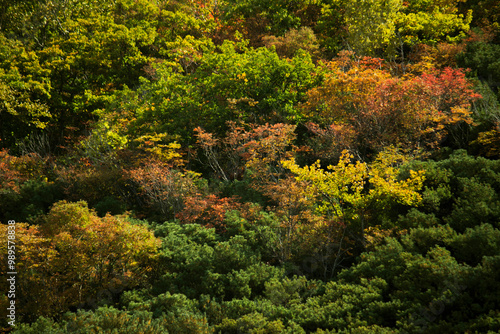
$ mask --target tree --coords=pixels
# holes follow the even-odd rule
[[[13,147],[17,142],[26,139],[31,135],[45,129],[51,120],[52,116],[49,109],[48,100],[50,96],[51,85],[48,71],[41,66],[38,55],[26,48],[19,42],[6,38],[4,34],[0,32],[0,131],[2,139],[1,146],[6,147]]]
[[[424,73],[419,76],[394,77],[382,69],[374,67],[374,60],[366,59],[358,64],[342,57],[328,65],[330,70],[323,85],[312,89],[308,93],[309,100],[302,105],[307,115],[316,120],[323,126],[330,126],[334,137],[347,139],[347,144],[355,149],[360,156],[365,158],[389,145],[401,146],[409,149],[434,148],[442,143],[447,136],[454,145],[466,145],[469,139],[460,137],[467,133],[461,126],[472,123],[471,112],[471,103],[480,97],[472,88],[471,82],[466,79],[464,71],[448,68],[432,73]],[[340,151],[335,145],[345,145],[340,142],[333,142],[332,150]]]
[[[470,24],[473,18],[471,9],[464,13],[459,13],[458,7],[463,0],[446,0],[431,2],[423,0],[412,1],[404,2],[400,12],[397,16],[396,22],[398,38],[409,47],[413,47],[421,43],[434,45],[440,42],[457,42],[464,38],[470,28]]]
[[[163,219],[171,217],[172,218],[183,209],[185,196],[194,196],[199,190],[196,184],[200,174],[188,171],[184,174],[161,163],[155,162],[150,162],[129,172],[132,180],[138,184],[146,201],[156,214],[159,214]]]
[[[185,74],[179,73],[179,69],[164,62],[157,70],[158,80],[144,82],[139,91],[145,93],[140,95],[136,121],[132,125],[133,131],[154,131],[171,135],[180,135],[182,142],[191,140],[192,130],[200,126],[206,131],[220,136],[228,130],[227,121],[240,120],[244,122],[261,124],[283,122],[297,124],[304,118],[296,106],[305,99],[305,93],[317,80],[314,74],[314,68],[309,55],[302,53],[289,60],[282,59],[273,51],[266,48],[248,49],[240,44],[226,42],[218,48],[219,52],[214,52],[204,55],[201,62],[194,72]]]
[[[413,162],[409,168],[427,170],[425,179],[422,206],[398,224],[407,227],[410,222],[422,224],[427,223],[431,226],[437,224],[448,224],[457,231],[462,233],[468,228],[474,228],[477,224],[486,223],[498,228],[497,217],[500,211],[500,202],[497,194],[500,187],[498,176],[500,171],[498,162],[481,157],[475,158],[469,155],[463,150],[456,150],[449,158],[436,162],[431,161],[423,162]],[[408,177],[408,171],[403,174]]]
[[[345,9],[345,18],[348,29],[348,35],[347,42],[349,49],[362,56],[372,56],[387,53],[394,53],[395,35],[396,28],[395,23],[402,5],[401,0],[393,0],[383,1],[371,0],[367,1],[361,0],[343,2]]]
[[[326,244],[337,244],[334,250],[326,248],[328,258],[332,261],[331,267],[324,270],[329,273],[335,271],[347,252],[351,250],[352,245],[345,245],[350,240],[364,247],[365,243],[365,232],[371,221],[382,221],[383,212],[388,212],[394,205],[415,206],[421,201],[421,195],[417,192],[421,189],[424,178],[424,171],[411,171],[408,179],[399,179],[397,166],[406,161],[406,157],[395,150],[389,149],[380,153],[375,161],[370,165],[358,161],[355,163],[351,162],[353,156],[344,151],[337,166],[328,166],[328,172],[322,169],[319,161],[310,166],[300,167],[292,160],[284,161],[283,165],[296,175],[296,180],[303,183],[302,193],[306,198],[314,200],[315,213],[325,218],[322,223],[304,228],[304,233],[309,234],[318,233],[321,237],[322,233],[327,236]],[[371,220],[370,215],[382,213],[381,217]]]
[[[265,241],[260,239],[261,235],[247,231],[247,237],[243,233],[235,235],[217,234],[214,228],[209,228],[195,224],[181,224],[169,222],[157,226],[156,231],[163,240],[159,268],[161,277],[154,283],[152,293],[158,294],[167,291],[174,291],[184,294],[189,298],[200,299],[203,295],[208,296],[216,300],[229,300],[235,298],[252,298],[263,293],[265,281],[272,277],[279,277],[283,275],[283,270],[265,263],[261,262],[261,252],[265,251]],[[233,222],[232,229],[239,227],[241,230],[241,220]],[[251,223],[245,223],[252,231],[259,232]],[[256,247],[258,244],[264,247]]]
[[[206,196],[193,196],[185,198],[185,206],[183,210],[176,214],[176,218],[178,218],[181,223],[198,224],[205,226],[208,228],[215,228],[218,233],[222,233],[226,232],[225,219],[226,212],[239,209],[241,205],[236,202],[234,198],[219,198],[214,195],[210,195]]]
[[[499,19],[500,17],[500,7],[499,3],[493,0],[468,0],[458,4],[461,14],[471,10],[473,14],[471,25],[475,27],[479,27],[486,30],[490,31],[496,35],[495,43],[499,43],[498,34],[500,31]]]
[[[300,49],[307,51],[313,58],[319,58],[319,45],[316,37],[312,29],[308,27],[302,27],[299,29],[291,29],[282,37],[277,37],[273,35],[262,37],[263,42],[266,47],[275,47],[278,54],[282,57],[293,58]]]
[[[267,35],[281,36],[291,29],[297,29],[301,26],[311,26],[316,22],[320,12],[320,6],[318,3],[305,1],[292,1],[288,0],[279,2],[267,3],[260,0],[249,0],[241,1],[227,0],[222,7],[223,18],[233,30],[237,30],[242,33],[244,38],[249,40],[252,46],[262,46],[261,38]]]
[[[422,1],[418,0],[408,1],[393,0],[387,1],[355,1],[334,0],[325,2],[322,11],[323,16],[319,21],[320,35],[325,35],[329,32],[337,32],[336,41],[334,37],[324,37],[327,47],[332,51],[336,48],[337,52],[343,49],[352,50],[360,56],[383,56],[391,60],[405,61],[408,51],[421,43],[434,45],[440,42],[456,42],[465,37],[472,19],[472,12],[468,11],[465,15],[458,12],[458,6],[461,0],[447,0],[436,2]],[[332,22],[327,22],[328,18]]]
[[[243,124],[240,126],[233,122],[229,123],[230,129],[222,141],[209,134],[200,128],[196,129],[199,144],[207,160],[207,164],[211,167],[216,176],[225,181],[233,180],[244,175],[246,169],[250,172],[254,188],[260,190],[263,186],[276,181],[283,175],[284,170],[281,165],[280,161],[293,154],[296,149],[293,144],[296,137],[295,130],[297,126],[281,123],[270,125]]]
[[[122,290],[144,284],[153,271],[156,253],[160,243],[146,227],[130,224],[125,217],[111,216],[100,218],[93,212],[89,210],[85,202],[69,203],[63,201],[55,204],[40,225],[17,224],[16,229],[16,269],[23,274],[18,275],[16,283],[18,288],[16,292],[20,316],[25,321],[31,321],[40,316],[59,316],[71,308],[80,307],[96,307],[98,303],[113,300]],[[7,225],[1,225],[2,231],[6,233]]]
[[[477,40],[473,40],[466,44],[465,50],[457,56],[458,64],[462,67],[472,69],[472,74],[477,76],[482,81],[486,83],[497,93],[498,93],[500,78],[500,61],[498,60],[500,55],[500,45],[491,43],[488,39],[488,36],[482,36]]]
[[[182,329],[195,331],[199,333],[210,333],[201,319],[193,319],[192,327],[188,325],[187,328],[176,327],[164,317],[154,317],[153,312],[143,311],[138,311],[132,312],[118,309],[111,307],[101,307],[94,311],[79,311],[75,313],[66,313],[60,322],[54,322],[53,320],[42,317],[31,325],[23,324],[16,331],[23,334],[46,333],[50,332],[55,334],[72,333],[80,333],[83,331],[99,331],[99,333],[124,333],[137,334],[141,333],[148,334],[157,334],[164,333],[169,330]]]

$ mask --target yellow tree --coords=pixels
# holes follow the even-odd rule
[[[373,163],[369,164],[358,161],[354,162],[352,155],[344,150],[338,164],[328,166],[326,170],[321,167],[319,161],[310,166],[300,167],[293,159],[284,161],[283,165],[296,175],[296,181],[305,185],[302,189],[302,196],[314,201],[316,214],[324,218],[314,225],[303,231],[310,235],[311,242],[316,243],[313,248],[326,250],[327,254],[323,254],[320,258],[327,257],[333,259],[332,272],[339,265],[345,254],[349,253],[355,245],[365,247],[365,231],[368,227],[369,223],[374,224],[375,213],[387,211],[394,205],[399,204],[407,206],[417,205],[421,200],[421,196],[418,191],[422,188],[424,177],[424,171],[411,171],[409,179],[398,179],[399,167],[409,159],[392,147],[381,152]],[[330,243],[335,247],[325,247],[325,243]]]
[[[326,8],[338,8],[336,15],[329,14],[333,17],[342,17],[337,19],[341,25],[345,26],[347,31],[346,37],[347,47],[361,56],[384,56],[392,60],[398,58],[404,62],[406,56],[403,51],[414,47],[422,43],[434,45],[440,42],[448,42],[455,43],[464,37],[472,20],[472,11],[468,11],[465,15],[459,13],[458,5],[465,0],[440,0],[436,1],[420,0],[411,0],[407,1],[399,0],[331,0]]]

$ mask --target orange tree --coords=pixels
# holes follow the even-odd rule
[[[145,227],[129,223],[125,217],[111,216],[100,218],[88,208],[85,202],[69,203],[63,201],[55,204],[49,213],[40,221],[41,225],[16,224],[16,254],[17,284],[16,297],[20,318],[28,322],[39,316],[58,316],[71,308],[80,307],[95,307],[102,300],[111,300],[126,288],[135,287],[146,282],[147,277],[153,272],[155,257],[160,242]],[[6,225],[1,225],[2,233],[7,236]],[[6,253],[6,243],[2,243],[2,252]],[[7,270],[4,264],[1,271],[5,274]]]
[[[352,148],[363,157],[380,151],[389,144],[410,149],[429,149],[438,147],[445,139],[449,139],[451,143],[458,146],[467,144],[468,140],[463,124],[472,124],[471,103],[480,96],[473,91],[471,82],[466,79],[463,71],[447,68],[415,76],[395,77],[383,69],[383,62],[376,67],[374,60],[367,59],[356,62],[343,57],[327,64],[328,71],[324,84],[308,91],[308,100],[303,106],[305,113],[322,126],[330,126],[333,137],[346,138]],[[342,143],[332,142],[332,150],[339,152],[339,147]]]

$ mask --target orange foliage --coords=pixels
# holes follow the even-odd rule
[[[128,223],[124,217],[116,217],[108,216],[101,219],[82,202],[76,203],[59,202],[55,204],[50,213],[44,217],[42,226],[16,223],[16,269],[18,273],[16,281],[16,308],[23,320],[33,320],[39,316],[59,316],[71,307],[94,306],[99,298],[109,298],[126,288],[130,288],[143,283],[153,269],[156,251],[160,243],[146,228]],[[1,271],[3,276],[7,272],[6,261],[2,261]],[[0,232],[6,236],[7,225],[0,224]],[[5,255],[7,243],[1,243],[0,248]]]
[[[323,129],[320,125],[310,122],[306,124],[307,128],[314,136],[310,144],[312,148],[313,156],[315,160],[320,159],[324,161],[331,161],[339,158],[342,152],[345,150],[353,152],[355,148],[356,134],[354,126],[347,124],[331,124]]]
[[[47,160],[41,158],[35,154],[29,154],[18,157],[10,155],[7,149],[0,150],[0,189],[8,189],[18,191],[21,184],[30,179],[36,179],[43,176],[46,172],[44,171]]]
[[[188,196],[185,200],[185,208],[175,216],[183,223],[196,223],[211,228],[215,228],[220,233],[225,232],[225,212],[232,210],[237,210],[241,209],[242,205],[236,202],[234,198],[220,198],[217,196],[212,194],[207,196]]]
[[[165,218],[172,217],[177,213],[181,211],[184,205],[184,197],[197,193],[197,188],[193,181],[194,173],[190,173],[184,174],[161,163],[152,161],[143,166],[129,171],[130,178],[139,186],[143,196],[152,209],[165,216]]]
[[[325,83],[320,87],[312,89],[308,92],[308,102],[302,107],[310,117],[319,119],[322,126],[330,126],[330,130],[318,130],[318,126],[309,126],[313,131],[323,137],[329,132],[336,139],[352,139],[355,132],[355,144],[357,151],[363,154],[381,151],[384,147],[393,145],[411,149],[426,148],[436,148],[447,135],[453,135],[453,125],[464,122],[471,125],[470,111],[471,103],[480,96],[473,91],[472,85],[465,77],[463,70],[447,68],[418,76],[395,77],[383,69],[376,69],[378,60],[364,60],[358,65],[346,54],[328,65],[330,71],[326,76]],[[345,144],[335,141],[333,150],[338,153]]]
[[[199,127],[195,129],[198,144],[202,150],[207,159],[207,163],[212,169],[216,176],[224,180],[232,180],[242,176],[245,169],[250,167],[254,173],[259,177],[270,178],[275,180],[282,171],[279,166],[280,161],[288,157],[294,148],[292,143],[295,138],[295,126],[281,123],[271,125],[267,124],[263,125],[248,125],[248,129],[245,129],[245,124],[239,126],[233,122],[229,122],[230,128],[225,138],[221,140],[206,132]]]

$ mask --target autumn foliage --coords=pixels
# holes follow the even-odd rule
[[[500,16],[498,0],[320,0],[267,1],[257,0],[82,0],[16,1],[0,0],[0,231],[1,277],[16,269],[16,326],[1,314],[1,333],[152,333],[500,333],[500,207]],[[0,304],[5,313],[13,298],[3,293]],[[2,277],[0,288],[7,292],[11,285]]]
[[[446,68],[441,71],[436,70],[432,73],[425,73],[419,76],[409,76],[398,77],[391,75],[388,71],[371,67],[364,64],[333,62],[327,65],[332,72],[328,74],[323,86],[309,90],[309,100],[303,107],[319,124],[310,123],[308,127],[316,134],[320,145],[326,146],[320,142],[330,139],[331,150],[338,153],[343,149],[349,148],[364,156],[371,153],[380,151],[385,147],[393,145],[408,149],[435,149],[448,137],[452,137],[456,142],[461,140],[455,130],[459,124],[472,124],[471,111],[472,103],[480,97],[472,88],[472,84],[466,79],[464,71]]]
[[[155,253],[160,243],[146,228],[128,223],[125,217],[116,217],[108,216],[100,218],[83,202],[75,203],[57,202],[38,227],[20,223],[16,228],[17,250],[17,270],[23,273],[18,276],[18,293],[19,311],[27,319],[36,315],[57,316],[75,307],[91,306],[102,298],[103,291],[107,294],[106,298],[113,298],[113,295],[143,282],[154,270]],[[39,303],[32,303],[33,298],[38,299]],[[6,229],[6,225],[2,225],[3,233]],[[6,273],[6,266],[1,270]]]
[[[184,209],[175,215],[183,223],[190,223],[199,224],[209,228],[215,228],[220,233],[225,233],[225,215],[228,211],[241,209],[242,205],[232,198],[219,198],[214,195],[209,195],[207,196],[187,197],[184,202]]]

